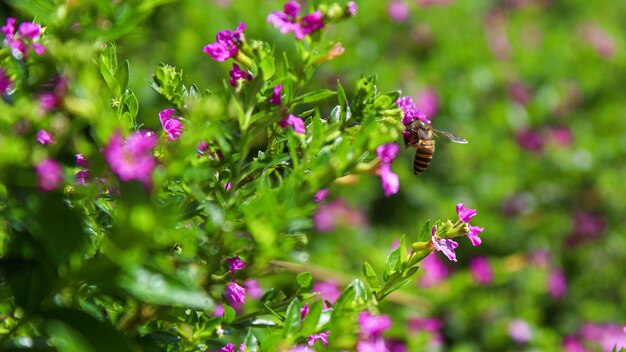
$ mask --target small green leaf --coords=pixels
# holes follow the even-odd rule
[[[120,93],[121,93],[125,92],[127,88],[130,70],[129,62],[128,60],[124,60],[124,61],[117,71],[115,75],[118,84],[121,91]]]
[[[338,102],[339,106],[347,106],[348,104],[347,97],[344,89],[340,82],[340,80],[337,80],[337,94]]]
[[[363,272],[367,282],[370,288],[373,293],[377,292],[379,288],[379,284],[377,276],[375,272],[371,266],[368,262],[364,262],[363,267]]]
[[[261,69],[263,80],[266,81],[270,80],[274,75],[275,73],[275,64],[274,57],[271,55],[267,55],[269,56],[266,56],[261,60],[259,64],[259,68]]]
[[[298,97],[294,100],[294,103],[307,103],[319,101],[335,95],[337,94],[336,92],[328,89],[322,89],[317,91],[304,94]]]
[[[225,324],[228,324],[234,321],[236,314],[235,310],[233,308],[226,304],[223,305],[224,310],[223,314],[222,319]]]
[[[131,117],[133,121],[136,119],[138,112],[138,101],[136,97],[133,92],[129,90],[130,91],[127,91],[124,97],[124,104]]]
[[[311,274],[308,272],[305,272],[298,274],[296,278],[297,282],[300,287],[302,291],[309,292],[311,291],[313,283],[313,279]]]
[[[400,244],[399,248],[400,254],[400,258],[401,264],[405,264],[407,262],[408,258],[408,254],[406,244],[406,236],[404,235],[403,234],[400,240]]]
[[[418,239],[419,242],[426,242],[430,241],[431,237],[431,223],[429,219],[423,226],[419,234]]]
[[[322,300],[318,300],[309,305],[309,311],[308,313],[302,322],[300,333],[301,336],[307,336],[316,332],[318,327],[319,320],[323,310],[323,304]]]
[[[255,352],[258,351],[258,340],[257,338],[252,331],[252,329],[248,329],[247,335],[246,336],[244,340],[245,347],[245,351]]]
[[[289,338],[297,335],[300,328],[301,322],[301,305],[298,299],[296,297],[289,305],[286,312],[285,316],[284,329],[283,336]]]
[[[387,282],[391,275],[397,272],[400,268],[400,252],[399,248],[397,248],[390,253],[386,260],[386,264],[383,276],[384,281]]]

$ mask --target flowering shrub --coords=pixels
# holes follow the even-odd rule
[[[520,54],[507,26],[511,16],[547,6],[544,2],[511,1],[498,5],[465,6],[459,1],[320,2],[207,2],[129,1],[55,2],[44,0],[13,1],[14,10],[3,26],[0,53],[0,273],[0,346],[5,349],[224,351],[299,351],[332,350],[385,351],[469,349],[606,350],[624,345],[619,311],[606,302],[618,300],[623,285],[610,275],[604,283],[585,275],[586,264],[598,271],[624,253],[613,228],[620,206],[620,180],[605,167],[593,172],[593,161],[608,160],[619,166],[620,149],[598,144],[598,152],[586,150],[596,127],[610,135],[620,130],[601,118],[571,123],[568,116],[582,107],[606,116],[595,104],[616,95],[619,74],[604,80],[606,96],[587,72],[567,66],[577,80],[555,82],[554,51],[545,50],[544,67],[535,69],[527,52],[538,53],[537,28],[519,29],[527,49]],[[578,44],[567,57],[604,60],[607,69],[620,69],[621,41],[595,20],[581,20],[571,32]],[[470,141],[469,146],[440,145],[429,171],[417,177],[411,174],[413,151],[398,147],[417,142],[409,126],[416,120],[458,132]],[[589,283],[607,286],[600,301],[583,299]],[[606,253],[596,247],[605,239],[613,241]],[[484,27],[479,40],[471,29]]]

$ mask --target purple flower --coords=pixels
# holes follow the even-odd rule
[[[380,338],[371,339],[361,340],[357,342],[356,349],[357,352],[389,352],[385,344],[384,339]]]
[[[217,303],[213,312],[212,311],[212,316],[223,316],[224,312],[224,307],[222,303]]]
[[[349,2],[348,3],[346,7],[347,11],[347,12],[350,16],[354,16],[357,14],[358,8],[358,7],[355,1],[351,1]]]
[[[327,189],[322,189],[315,193],[315,195],[313,196],[313,200],[315,203],[319,203],[321,202],[325,199],[329,192],[329,190]]]
[[[6,24],[0,28],[1,31],[7,39],[11,37],[15,34],[15,25],[17,21],[15,18],[9,17],[8,17],[6,21]]]
[[[249,296],[255,299],[261,298],[263,294],[263,290],[259,285],[258,281],[253,279],[252,280],[248,280],[243,282],[243,285],[246,289]]]
[[[389,351],[390,352],[406,352],[408,351],[407,347],[403,341],[396,339],[387,339],[389,340],[385,340],[385,342],[386,346]]]
[[[243,40],[243,32],[245,29],[245,24],[241,22],[235,31],[225,30],[218,32],[216,36],[216,42],[208,44],[202,49],[206,53],[218,62],[222,62],[236,56],[239,52],[239,48],[238,44]]]
[[[227,258],[226,261],[229,266],[229,270],[232,275],[235,271],[243,269],[246,265],[246,262],[242,261],[238,256],[234,256],[236,257]]]
[[[141,182],[147,189],[151,186],[151,174],[157,163],[156,158],[152,155],[152,151],[158,142],[158,137],[152,132],[143,130],[134,133],[124,140],[119,133],[113,134],[103,152],[105,159],[115,174],[124,182],[128,182],[134,180]]]
[[[12,82],[10,78],[2,68],[0,68],[0,95],[2,95],[6,93],[11,86]]]
[[[320,340],[324,346],[328,346],[328,341],[329,331],[327,331],[316,334],[309,335],[308,340],[307,342],[309,346],[313,346],[316,340]]]
[[[595,24],[591,23],[587,23],[580,28],[582,39],[592,46],[596,50],[597,54],[604,58],[609,58],[613,56],[616,50],[615,40],[611,37],[609,33],[599,26]]]
[[[38,186],[40,190],[48,192],[53,190],[57,188],[61,183],[63,179],[63,171],[59,163],[51,159],[45,159],[37,164],[35,167],[35,170],[38,177]]]
[[[167,133],[167,137],[170,141],[174,141],[179,139],[183,132],[184,125],[179,119],[182,117],[178,116],[171,117],[175,113],[175,109],[166,109],[159,112],[159,119],[162,125],[163,130]]]
[[[300,309],[301,315],[301,320],[304,320],[306,316],[309,312],[309,304],[308,302]]]
[[[405,97],[401,97],[395,102],[398,106],[403,112],[403,117],[402,121],[404,125],[408,126],[412,122],[417,119],[429,124],[432,123],[428,119],[426,115],[419,109],[417,107],[413,101],[412,97],[406,96]]]
[[[42,44],[38,43],[32,43],[32,48],[35,53],[40,56],[44,54],[46,50],[46,49]]]
[[[552,126],[548,131],[548,136],[550,140],[554,143],[559,146],[568,146],[572,144],[573,137],[571,129],[567,126]]]
[[[508,328],[509,333],[512,338],[516,343],[521,344],[528,342],[532,336],[532,332],[530,327],[526,321],[522,319],[514,319],[509,323]]]
[[[221,352],[234,352],[235,350],[235,345],[231,343],[228,343],[228,344],[221,348],[220,351]]]
[[[338,226],[350,227],[360,229],[367,228],[367,220],[363,213],[357,209],[351,207],[343,200],[338,199],[318,207],[318,212],[313,217],[316,230],[320,232],[329,232],[334,230]]]
[[[282,105],[281,92],[282,88],[282,84],[277,84],[273,89],[273,93],[269,100],[268,100],[270,104],[276,105],[278,106]]]
[[[363,338],[375,338],[380,336],[385,331],[391,328],[392,324],[391,320],[388,316],[384,315],[373,315],[367,311],[363,311],[358,316],[358,322],[360,329],[360,336]]]
[[[479,256],[472,258],[469,262],[469,266],[471,274],[475,282],[482,284],[488,284],[492,282],[494,278],[493,271],[489,262],[486,258]]]
[[[83,154],[75,154],[76,164],[82,167],[87,168],[89,167],[89,163],[86,159]]]
[[[320,298],[329,302],[334,303],[339,296],[340,296],[341,292],[340,288],[337,282],[331,280],[327,281],[318,281],[313,284],[312,292],[316,292],[320,293]]]
[[[417,95],[416,100],[416,106],[427,116],[433,117],[437,113],[439,105],[439,99],[437,94],[435,90],[431,89],[427,89],[422,91]]]
[[[240,69],[239,65],[235,63],[233,63],[233,67],[229,72],[230,77],[229,82],[230,85],[234,87],[237,85],[237,81],[242,80],[252,80],[253,76],[247,71]]]
[[[292,32],[297,39],[301,40],[306,36],[324,27],[323,14],[319,10],[306,15],[299,19],[298,18],[300,11],[300,4],[296,1],[289,1],[284,6],[284,11],[275,11],[269,14],[266,21],[272,24],[279,29],[282,34],[286,34]]]
[[[468,231],[467,235],[469,239],[473,246],[478,246],[481,244],[481,240],[478,235],[480,233],[484,231],[484,228],[476,226],[469,225],[468,227]]]
[[[36,140],[41,144],[43,145],[50,144],[54,144],[55,142],[51,134],[47,131],[43,129],[39,130],[36,136]]]
[[[306,131],[304,121],[300,118],[292,114],[289,115],[289,116],[285,118],[279,123],[280,127],[285,128],[288,126],[292,126],[295,133],[304,134],[305,134]]]
[[[58,105],[59,101],[59,99],[56,94],[52,93],[42,93],[38,95],[38,101],[42,114],[48,112],[52,110]]]
[[[547,285],[548,287],[548,291],[551,297],[558,299],[563,297],[567,292],[567,282],[564,274],[562,270],[558,269],[555,269],[550,272]]]
[[[568,237],[567,242],[568,245],[573,246],[592,240],[596,240],[602,236],[605,230],[607,225],[603,215],[599,213],[592,213],[583,211],[579,211],[574,214],[573,221],[573,229],[572,234]]]
[[[90,174],[89,170],[79,170],[75,175],[75,179],[78,185],[87,185],[87,180],[90,176]]]
[[[380,177],[383,190],[386,197],[388,197],[398,192],[399,188],[399,176],[393,172],[391,168],[391,164],[397,155],[399,148],[397,144],[393,143],[389,143],[378,147],[376,151],[377,155],[381,162],[377,168],[376,172]]]
[[[421,261],[421,268],[423,273],[419,281],[419,286],[424,288],[432,286],[440,283],[446,280],[449,275],[449,270],[443,261],[437,256],[433,252]]]
[[[41,28],[40,26],[34,23],[30,22],[24,22],[19,25],[19,27],[18,32],[22,38],[27,38],[31,40],[37,39],[39,37]]]
[[[226,284],[226,290],[224,294],[226,299],[230,304],[238,303],[245,304],[245,295],[246,289],[239,285],[234,281],[229,282],[231,283]]]
[[[434,246],[437,251],[441,251],[449,260],[457,262],[455,251],[459,244],[453,240],[449,239],[442,239],[435,235],[437,226],[434,226],[431,231],[432,236],[431,240]]]
[[[465,208],[463,203],[459,203],[456,205],[456,209],[459,221],[461,221],[464,223],[469,223],[472,217],[476,215],[477,213],[476,209]]]
[[[544,147],[544,139],[539,130],[535,129],[523,129],[516,132],[516,139],[519,146],[523,149],[534,153],[539,154],[543,151]]]
[[[626,334],[622,326],[612,323],[605,323],[601,324],[595,323],[585,323],[579,330],[580,337],[588,342],[590,342],[595,346],[599,346],[602,351],[613,351],[614,346],[618,352],[622,348],[626,348]],[[597,349],[591,349],[595,351]]]
[[[409,16],[409,10],[405,0],[390,0],[388,7],[388,13],[391,19],[396,22],[404,22]]]

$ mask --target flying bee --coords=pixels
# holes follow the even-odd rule
[[[420,174],[426,170],[431,163],[435,149],[435,141],[432,136],[443,137],[453,142],[463,144],[468,144],[467,140],[452,133],[444,131],[437,130],[431,127],[431,125],[416,119],[410,123],[407,129],[408,133],[405,137],[405,147],[415,147],[416,151],[413,164],[413,170],[416,175]]]

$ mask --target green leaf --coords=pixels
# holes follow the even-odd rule
[[[262,75],[263,80],[266,81],[270,80],[274,75],[275,73],[275,63],[274,58],[272,55],[268,55],[263,58],[259,63],[259,68],[261,69]]]
[[[304,94],[298,97],[294,100],[294,103],[309,103],[319,101],[335,95],[337,94],[335,91],[327,89],[322,89],[317,91]]]
[[[430,220],[428,220],[423,226],[418,236],[418,241],[421,242],[427,242],[431,240],[431,229],[432,229]]]
[[[373,293],[377,292],[379,289],[379,284],[377,276],[374,270],[368,262],[364,262],[363,267],[363,273],[370,288]]]
[[[312,275],[308,272],[303,272],[299,274],[298,274],[296,278],[296,279],[301,291],[310,292],[312,288],[313,284],[313,280]]]
[[[125,92],[127,88],[130,70],[129,62],[128,60],[124,60],[124,61],[117,71],[115,75],[118,84],[121,91],[121,93]]]
[[[323,309],[323,303],[321,299],[309,304],[309,311],[308,313],[302,322],[300,333],[301,336],[307,336],[314,333],[318,330],[318,325]]]
[[[340,82],[340,80],[337,80],[337,94],[338,102],[339,106],[343,107],[348,105],[347,97],[344,89]]]
[[[46,329],[53,337],[53,342],[60,350],[67,351],[80,351],[89,350],[97,352],[116,351],[132,351],[128,342],[125,337],[112,326],[107,323],[99,321],[87,314],[79,310],[64,308],[59,308],[45,313],[44,316],[47,320]],[[84,348],[77,350],[69,346],[74,346]]]
[[[245,351],[256,352],[258,351],[258,341],[257,337],[253,333],[252,329],[248,329],[248,331],[244,340],[245,347]]]
[[[135,121],[136,118],[138,113],[138,101],[135,95],[132,91],[128,90],[125,95],[124,98],[124,104],[131,117],[132,121]]]
[[[401,264],[405,264],[407,262],[408,258],[408,253],[406,245],[406,236],[404,235],[403,234],[400,240],[399,253],[400,251],[400,258]]]
[[[283,336],[287,338],[293,337],[297,335],[300,328],[301,322],[301,305],[298,299],[296,297],[289,305],[285,314],[285,318]]]
[[[223,305],[224,310],[223,317],[222,315],[222,320],[225,324],[229,324],[233,322],[236,316],[236,312],[233,308],[226,304]]]
[[[399,248],[397,248],[390,253],[386,260],[386,264],[383,276],[384,281],[387,282],[391,275],[397,272],[400,268],[401,263],[400,260],[400,252]]]

